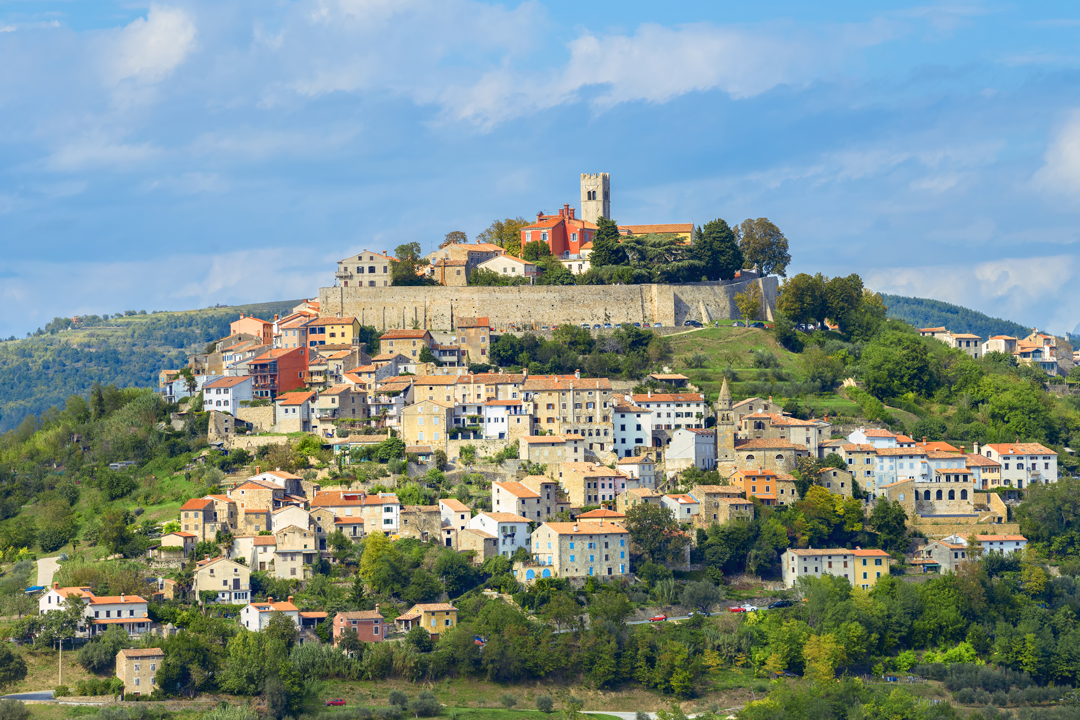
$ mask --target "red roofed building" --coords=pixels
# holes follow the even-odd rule
[[[546,243],[555,257],[560,259],[581,254],[582,246],[594,239],[597,226],[593,223],[575,217],[576,210],[565,203],[556,215],[548,215],[538,213],[536,222],[521,228],[521,241],[523,249],[528,242],[540,241]]]
[[[300,347],[291,349],[281,348],[272,350],[250,361],[249,372],[253,379],[253,394],[255,398],[266,399],[275,399],[279,394],[289,392],[305,386],[309,359],[307,348]]]

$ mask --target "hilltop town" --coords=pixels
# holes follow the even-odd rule
[[[1026,642],[1011,626],[957,620],[954,627],[927,626],[936,598],[979,585],[984,612],[1000,619],[1021,613],[1045,623],[1072,600],[1079,529],[1057,509],[1080,507],[1073,445],[1080,429],[1074,350],[1064,339],[1036,330],[1024,338],[976,335],[888,320],[881,299],[858,278],[797,275],[779,284],[790,256],[778,230],[754,234],[771,223],[623,226],[609,222],[609,178],[582,175],[582,218],[570,206],[471,243],[453,236],[427,257],[405,244],[393,255],[364,250],[341,260],[318,295],[270,317],[236,315],[227,333],[161,376],[153,391],[101,387],[4,437],[1,546],[19,594],[0,595],[18,615],[7,635],[38,654],[54,645],[80,649],[61,694],[122,693],[128,697],[252,696],[277,718],[296,711],[316,693],[293,674],[340,682],[350,704],[385,681],[411,683],[461,675],[504,684],[504,705],[609,709],[635,687],[655,692],[650,708],[677,698],[697,710],[741,705],[763,677],[835,678],[836,672],[946,678],[941,656],[994,660],[1003,672],[1023,669],[1035,703],[1047,682],[1074,683],[1079,671],[1056,660],[1070,651],[1069,627],[1046,629],[1047,652],[1036,662],[1004,654],[1001,643]],[[390,696],[388,713],[438,713],[435,695]],[[891,637],[861,607],[906,626]],[[808,616],[826,603],[840,607],[832,621]],[[549,684],[541,694],[516,691],[524,681]],[[900,621],[900,597],[919,604]]]

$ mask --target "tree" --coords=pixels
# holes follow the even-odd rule
[[[281,612],[272,612],[266,626],[262,631],[263,636],[268,644],[273,643],[278,645],[288,651],[295,645],[299,637],[299,631],[295,622],[288,616]]]
[[[717,586],[707,581],[695,581],[687,584],[683,590],[680,599],[681,606],[694,608],[702,612],[708,612],[710,607],[720,602],[723,598],[723,594]]]
[[[529,262],[538,263],[541,259],[552,256],[550,248],[548,244],[541,240],[534,240],[526,244],[522,250],[522,259]]]
[[[747,219],[738,228],[739,247],[747,265],[758,267],[762,274],[786,276],[786,268],[792,259],[788,251],[788,241],[778,227],[766,218],[759,218],[755,220]]]
[[[440,246],[440,248],[445,248],[454,244],[468,243],[468,237],[463,231],[452,231],[447,233],[443,242]]]
[[[433,454],[434,463],[436,468],[441,471],[445,471],[448,466],[448,458],[446,452],[441,449],[436,449]]]
[[[421,349],[419,356],[419,361],[422,363],[431,363],[438,367],[443,367],[443,362],[433,354],[430,348],[425,344]]]
[[[612,590],[594,594],[588,608],[588,613],[594,627],[602,622],[609,622],[619,625],[634,611],[627,596],[621,592]]]
[[[529,224],[523,217],[496,220],[486,229],[476,236],[477,243],[488,243],[500,246],[510,255],[518,256],[521,251],[521,229]]]
[[[826,318],[827,308],[825,293],[825,281],[821,273],[814,276],[802,273],[784,281],[777,303],[777,308],[796,324],[821,323]]]
[[[421,257],[421,245],[416,242],[401,244],[395,249],[396,258],[392,264],[392,283],[396,286],[416,286],[429,284],[433,282],[418,274],[419,270],[427,266],[429,262]]]
[[[867,345],[860,360],[861,373],[868,393],[882,400],[902,396],[909,392],[924,396],[934,390],[936,386],[930,354],[923,339],[911,333],[905,333],[884,331]]]
[[[734,278],[736,272],[743,267],[743,258],[733,231],[723,219],[715,219],[696,231],[692,247],[695,259],[702,263],[706,280],[729,280]]]
[[[908,544],[907,531],[907,516],[902,506],[897,502],[884,499],[879,499],[870,515],[869,524],[878,535],[880,546],[889,552],[905,552]]]
[[[554,709],[554,703],[552,699],[549,695],[544,694],[536,697],[536,706],[539,711],[550,714]]]
[[[392,690],[388,696],[388,701],[391,706],[395,706],[404,709],[408,703],[408,698],[407,694],[399,690]]]
[[[432,651],[433,646],[430,633],[425,627],[417,626],[411,629],[407,634],[404,641],[406,645],[413,647],[418,652],[424,653]]]
[[[0,647],[0,688],[7,687],[24,679],[27,674],[27,666],[25,661],[15,650],[10,643],[5,642]]]
[[[399,590],[404,579],[404,573],[402,569],[399,554],[387,537],[380,532],[372,532],[363,541],[363,550],[360,562],[359,572],[369,586],[377,593],[389,593]]]
[[[627,263],[626,253],[620,246],[620,236],[617,224],[608,218],[600,217],[597,221],[597,231],[593,243],[593,250],[589,258],[591,267],[596,268],[612,265],[623,265]]]
[[[110,549],[112,553],[121,553],[130,543],[133,538],[129,528],[130,520],[130,513],[126,510],[117,508],[107,511],[104,516],[98,536],[98,542]]]
[[[846,277],[835,277],[828,280],[825,285],[825,299],[827,316],[840,326],[840,331],[845,334],[849,333],[851,320],[858,312],[863,295],[863,282],[858,274],[852,274]]]
[[[648,504],[639,504],[626,511],[626,522],[625,527],[629,531],[633,550],[647,561],[662,564],[679,559],[690,538],[681,530],[672,511],[667,507]]]
[[[503,693],[500,697],[500,703],[507,709],[511,709],[517,705],[517,698],[513,694],[509,693]]]
[[[824,683],[834,680],[837,666],[845,661],[845,654],[844,647],[832,633],[821,635],[810,635],[803,648],[803,655],[806,666],[806,674],[813,682]]]
[[[742,318],[747,322],[751,322],[758,319],[761,310],[762,298],[759,286],[755,283],[751,283],[743,292],[735,294],[734,300]]]

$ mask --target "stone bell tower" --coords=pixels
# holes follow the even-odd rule
[[[731,396],[727,381],[725,377],[715,408],[716,412],[717,462],[717,469],[722,477],[728,477],[736,470],[737,458],[735,451],[735,424]]]
[[[599,217],[611,218],[610,207],[610,188],[609,173],[589,174],[581,174],[581,219],[591,223],[596,224]]]

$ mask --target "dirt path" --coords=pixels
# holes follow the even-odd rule
[[[50,587],[52,583],[54,575],[59,568],[59,562],[57,558],[52,557],[50,558],[44,558],[37,561],[38,572],[37,579],[37,585],[45,587]]]

